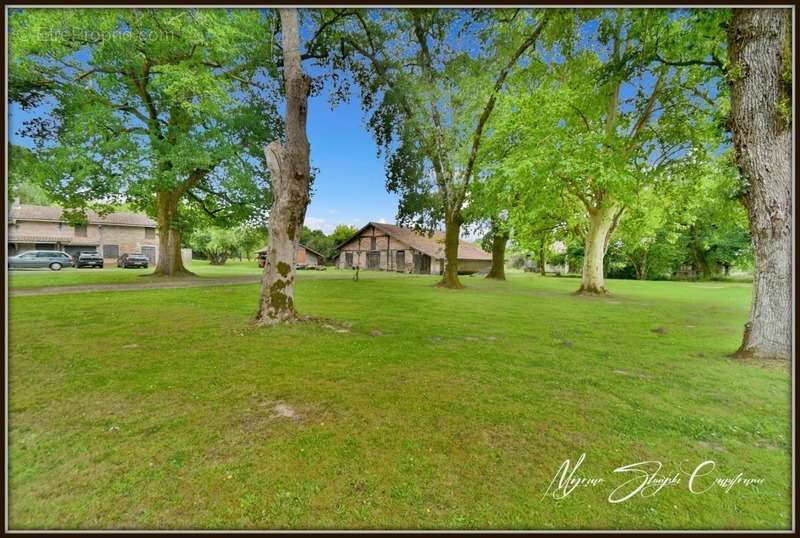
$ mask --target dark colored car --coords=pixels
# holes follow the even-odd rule
[[[102,256],[97,252],[80,252],[75,261],[75,265],[77,268],[88,267],[93,267],[104,268],[104,261]]]
[[[126,253],[119,257],[117,262],[117,266],[123,268],[147,268],[150,260],[145,255],[138,253]]]
[[[8,257],[8,267],[12,269],[23,268],[49,268],[54,271],[58,271],[64,267],[72,267],[74,264],[72,257],[64,251],[58,251],[41,250],[37,251],[28,251],[12,257]]]

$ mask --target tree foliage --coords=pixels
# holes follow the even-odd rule
[[[244,251],[243,237],[236,230],[216,227],[208,227],[193,231],[189,244],[193,250],[206,257],[212,265],[224,265],[227,260],[232,257],[241,255]]]
[[[22,131],[34,139],[37,159],[27,172],[41,183],[61,206],[80,211],[90,207],[101,212],[122,201],[157,218],[163,243],[160,258],[179,249],[183,215],[193,207],[220,221],[242,221],[269,204],[262,145],[280,134],[274,84],[269,83],[272,66],[271,14],[252,10],[157,9],[34,9],[13,12],[10,17],[9,68],[13,99],[25,108],[45,103],[53,106],[47,116],[35,116]]]

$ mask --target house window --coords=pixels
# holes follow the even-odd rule
[[[103,245],[103,258],[119,258],[119,245]]]
[[[376,238],[372,236],[370,246],[370,250],[377,250]]]
[[[77,225],[75,226],[74,227],[74,233],[75,237],[87,237],[87,226],[85,225]]]
[[[353,265],[353,253],[349,252],[345,254],[345,263],[346,267],[352,267]]]
[[[148,239],[154,239],[155,237],[155,229],[153,228],[145,228],[145,238]]]

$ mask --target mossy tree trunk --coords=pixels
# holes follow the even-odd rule
[[[507,243],[510,235],[502,226],[495,224],[493,228],[492,245],[492,264],[490,270],[486,276],[486,278],[501,280],[506,280],[505,273],[505,255]]]
[[[791,46],[790,11],[785,9],[734,9],[729,34],[731,97],[731,123],[738,167],[749,185],[742,198],[748,212],[755,262],[752,307],[738,354],[760,358],[790,359],[792,339],[791,309],[792,305],[792,136],[790,120],[791,108]]]
[[[306,129],[308,98],[311,80],[302,70],[299,46],[299,32],[298,13],[296,9],[280,9],[283,55],[284,80],[286,89],[285,146],[275,140],[264,149],[271,174],[273,201],[269,216],[269,246],[263,275],[257,323],[267,325],[294,321],[298,318],[294,303],[295,251],[309,199],[310,170],[309,165],[309,146]]]

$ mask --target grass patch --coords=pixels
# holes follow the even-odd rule
[[[465,291],[435,289],[436,277],[362,272],[360,282],[351,282],[349,272],[300,273],[296,298],[302,313],[336,321],[257,329],[251,324],[258,298],[258,285],[11,298],[9,304],[9,527],[14,528],[576,528],[789,528],[791,511],[790,378],[788,368],[754,366],[727,357],[738,346],[752,291],[747,284],[611,281],[609,298],[576,297],[576,280],[514,273],[508,283],[465,277]],[[715,459],[719,476],[745,475],[766,480],[757,488],[739,487],[692,496],[683,485],[616,505],[605,501],[612,487],[583,488],[562,501],[541,497],[562,461],[584,453],[588,455],[580,473],[622,483],[615,467],[649,459],[662,460],[666,473]]]
[[[101,269],[87,269],[65,268],[56,272],[47,269],[19,270],[8,271],[9,288],[38,288],[68,286],[114,284],[125,284],[148,283],[162,280],[148,277],[153,273],[153,267],[146,269],[125,269],[114,267],[108,267]],[[189,268],[199,278],[221,278],[252,275],[256,276],[261,274],[262,269],[258,268],[255,260],[249,261],[232,260],[221,266],[214,266],[203,260],[194,260]]]

